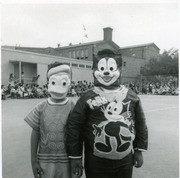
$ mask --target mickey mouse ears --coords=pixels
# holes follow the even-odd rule
[[[120,67],[122,66],[122,55],[119,53],[113,51],[109,49],[105,49],[100,51],[95,55],[93,57],[93,65],[92,67],[93,69],[97,67],[96,66],[99,60],[105,57],[110,57],[115,59],[117,63],[117,66]]]

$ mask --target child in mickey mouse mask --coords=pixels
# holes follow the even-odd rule
[[[70,86],[71,78],[71,70],[69,66],[64,64],[54,63],[50,65],[48,72],[48,78],[49,80],[48,89],[50,97],[44,101],[40,103],[26,116],[25,121],[32,127],[31,142],[31,161],[33,173],[35,178],[41,177],[42,178],[54,178],[58,177],[65,178],[70,178],[69,163],[66,151],[66,147],[65,128],[68,117],[74,105],[71,100],[67,97],[67,93]]]
[[[137,167],[141,167],[143,163],[142,151],[146,151],[148,144],[148,132],[146,124],[146,119],[142,107],[140,99],[133,91],[120,84],[120,78],[122,62],[121,55],[108,49],[97,52],[99,53],[95,56],[94,55],[93,64],[94,88],[84,93],[77,102],[75,107],[67,123],[67,149],[71,162],[72,172],[80,177],[82,174],[82,147],[84,141],[85,149],[85,157],[84,162],[86,178],[132,178],[133,163]]]

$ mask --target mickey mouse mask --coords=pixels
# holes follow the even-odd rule
[[[56,66],[52,68],[48,71],[49,84],[48,85],[48,91],[50,94],[52,98],[57,99],[61,99],[65,98],[67,94],[70,87],[71,81],[70,82],[71,74],[71,70],[69,66],[64,64],[62,65]]]
[[[99,53],[95,56],[94,57],[93,62],[93,66],[94,84],[96,86],[104,86],[110,88],[108,87],[115,86],[119,86],[120,84],[120,68],[122,65],[122,59],[120,54],[115,54],[113,51],[109,50],[105,50],[98,52]]]

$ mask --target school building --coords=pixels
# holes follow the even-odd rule
[[[54,56],[50,55],[40,54],[30,52],[15,50],[5,48],[1,48],[1,84],[6,85],[8,85],[9,78],[9,74],[14,72],[15,78],[15,79],[18,83],[21,79],[21,73],[23,70],[24,74],[24,83],[31,84],[34,77],[38,75],[40,75],[40,76],[37,82],[40,86],[42,86],[47,83],[47,73],[48,65],[55,62],[60,62],[68,64],[72,69],[72,80],[76,82],[79,81],[84,80],[93,81],[92,70],[91,71],[92,65],[92,61],[88,61],[76,60],[63,57]]]
[[[103,40],[96,41],[85,43],[81,43],[73,45],[71,43],[67,46],[61,47],[59,44],[57,48],[50,48],[52,47],[44,48],[21,47],[17,47],[2,46],[1,53],[1,58],[2,84],[6,85],[8,82],[8,78],[10,73],[14,73],[17,80],[20,80],[22,71],[24,72],[25,82],[27,83],[31,81],[33,76],[40,75],[40,77],[38,80],[38,84],[41,85],[46,83],[46,75],[48,63],[49,64],[56,61],[65,63],[69,64],[72,68],[73,76],[72,80],[76,82],[84,80],[91,82],[93,81],[92,70],[91,68],[92,66],[93,55],[99,51],[105,49],[110,49],[114,51],[122,54],[123,61],[122,72],[122,77],[121,81],[124,82],[136,81],[140,74],[141,68],[152,58],[158,58],[160,49],[153,43],[149,43],[140,45],[124,47],[119,47],[112,39],[113,33],[113,29],[109,27],[103,29]]]

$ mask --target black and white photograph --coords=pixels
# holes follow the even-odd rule
[[[0,177],[5,178],[179,178],[179,172],[179,28],[180,3],[176,0],[138,1],[105,0],[101,1],[94,0],[90,1],[74,0],[69,1],[45,0],[46,1],[24,0],[1,0],[1,29],[1,119],[1,166]]]

